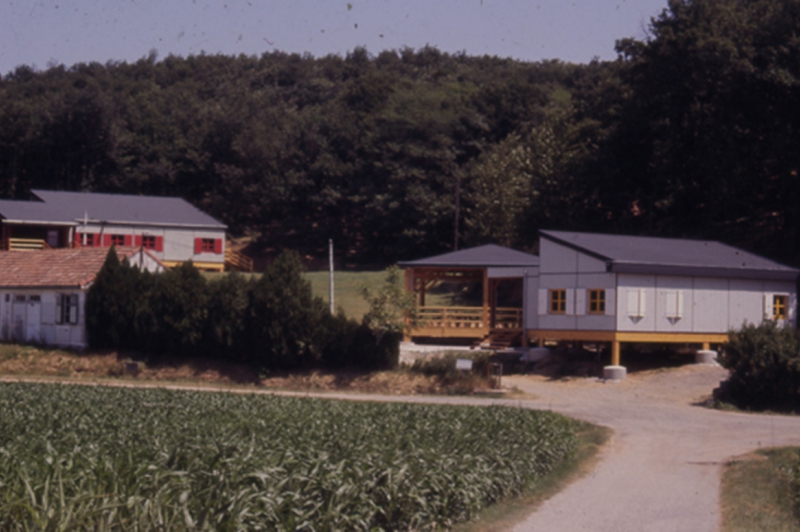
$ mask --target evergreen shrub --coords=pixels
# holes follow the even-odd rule
[[[390,369],[398,365],[400,333],[372,330],[367,324],[348,319],[342,314],[331,316],[321,300],[313,296],[309,282],[304,279],[302,263],[296,253],[284,252],[269,266],[258,280],[250,280],[233,273],[208,282],[190,262],[159,275],[143,272],[119,260],[112,249],[87,296],[86,319],[90,347],[143,351],[152,360],[166,355],[185,358],[200,357],[245,363],[261,370],[289,370],[322,366],[330,368]]]
[[[719,358],[721,365],[730,371],[729,377],[715,392],[715,398],[731,403],[740,408],[790,410],[797,410],[800,406],[800,341],[795,330],[788,327],[779,327],[775,322],[766,322],[761,325],[746,325],[740,330],[731,332]]]

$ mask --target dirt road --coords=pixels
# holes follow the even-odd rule
[[[731,458],[762,447],[800,444],[800,417],[745,414],[717,411],[694,405],[727,376],[724,369],[706,366],[687,366],[641,376],[632,376],[620,383],[604,383],[597,381],[548,382],[536,377],[504,377],[504,384],[537,395],[533,407],[546,408],[613,428],[615,433],[594,471],[545,503],[513,531],[612,531],[616,532],[717,531],[720,523],[719,492],[723,464]]]

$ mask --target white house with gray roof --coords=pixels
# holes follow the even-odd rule
[[[520,344],[559,342],[608,343],[612,349],[612,365],[619,365],[620,343],[670,343],[693,344],[706,348],[726,341],[728,332],[747,323],[757,324],[770,319],[791,327],[796,327],[798,270],[719,242],[540,230],[539,257],[496,246],[485,246],[399,264],[406,269],[406,288],[417,295],[421,320],[409,337],[476,338],[489,342],[499,331],[507,340],[514,331]],[[429,307],[424,295],[441,281],[483,283],[483,307]],[[502,281],[520,287],[520,300],[498,305],[498,289]]]
[[[191,260],[198,268],[208,270],[223,270],[225,262],[225,236],[226,226],[180,198],[171,197],[138,196],[115,194],[32,190],[33,201],[0,200],[0,216],[3,249],[86,247],[136,246],[146,249],[166,266],[171,267]]]
[[[765,320],[774,320],[792,327],[796,327],[797,287],[798,270],[719,242],[551,231],[540,231],[540,266],[538,272],[530,272],[526,278],[526,294],[536,312],[527,312],[525,318],[526,337],[529,341],[564,340],[607,342],[612,344],[612,363],[619,364],[619,343],[681,343],[700,344],[705,348],[726,341],[728,331],[742,327],[746,323],[759,324]]]

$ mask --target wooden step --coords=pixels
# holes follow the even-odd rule
[[[493,330],[485,337],[478,342],[481,347],[492,350],[502,350],[512,346],[520,345],[522,340],[522,332],[519,330],[508,330],[496,329],[498,330]]]

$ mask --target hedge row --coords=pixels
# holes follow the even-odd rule
[[[399,337],[392,334],[376,335],[365,325],[340,315],[332,316],[319,298],[313,297],[310,285],[302,276],[303,268],[298,256],[290,252],[283,253],[256,279],[233,273],[208,281],[190,262],[162,274],[152,274],[120,262],[112,249],[87,295],[86,320],[89,343],[92,348],[107,348],[137,351],[156,358],[166,355],[188,358],[205,357],[245,363],[263,370],[316,367],[377,369],[393,367],[397,364]]]
[[[789,327],[780,327],[771,321],[758,326],[748,324],[739,331],[730,333],[729,339],[719,358],[721,365],[730,371],[729,377],[715,392],[716,398],[733,404],[741,408],[756,409],[800,410],[800,338],[795,330]]]

